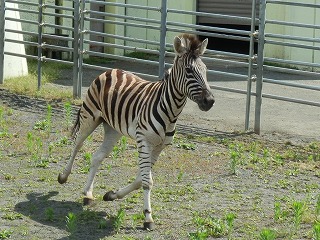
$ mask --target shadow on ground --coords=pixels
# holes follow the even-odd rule
[[[58,192],[50,192],[44,195],[39,193],[31,193],[27,194],[27,201],[16,204],[15,211],[37,222],[45,227],[50,226],[66,232],[69,235],[61,238],[54,238],[62,240],[71,239],[92,239],[90,240],[99,239],[114,234],[114,230],[112,226],[111,220],[106,220],[105,217],[106,213],[86,210],[83,209],[82,204],[76,202],[66,201],[58,201],[50,199],[58,194]],[[68,213],[72,213],[76,215],[76,226],[74,231],[68,233],[67,231],[66,217]],[[105,221],[105,227],[101,229],[98,224]]]

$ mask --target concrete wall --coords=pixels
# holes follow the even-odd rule
[[[267,8],[267,19],[307,24],[320,25],[320,9],[311,8],[303,7],[287,6],[274,4],[269,4]],[[266,45],[265,50],[265,56],[269,57],[285,59],[315,63],[320,63],[320,51],[304,49],[292,47],[270,45]],[[320,38],[320,30],[299,27],[283,26],[267,24],[266,29],[266,33],[274,33],[295,36],[313,38]],[[288,40],[284,40],[287,42],[310,45],[311,46],[320,46],[320,43],[309,43],[298,41]],[[320,0],[304,0],[303,3],[320,4]],[[274,39],[280,41],[282,40]]]
[[[27,62],[25,58],[15,57],[16,56],[4,55],[4,79],[12,77],[27,75],[28,73]],[[13,43],[9,42],[5,42],[4,48],[5,52],[10,52],[20,54],[25,54],[25,49],[23,44]],[[15,29],[21,31],[21,23],[17,22],[9,21],[5,21],[5,28]],[[23,37],[21,34],[5,32],[5,38],[10,39],[18,40],[22,41]],[[10,17],[12,18],[19,19],[20,17],[19,12],[15,11],[11,11],[7,10],[6,13],[6,17]],[[14,8],[18,8],[18,5],[13,3],[7,3],[6,7]]]

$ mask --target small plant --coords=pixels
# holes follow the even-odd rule
[[[54,218],[54,212],[53,208],[50,207],[46,209],[45,212],[45,219],[48,221],[53,222]]]
[[[232,174],[236,175],[237,166],[240,162],[242,150],[242,147],[244,146],[235,144],[230,144],[229,149],[230,163],[230,167]]]
[[[276,238],[276,234],[274,230],[268,229],[264,229],[260,232],[259,236],[259,240],[274,240]]]
[[[127,146],[127,138],[124,136],[123,135],[119,141],[119,143],[115,146],[114,147],[111,154],[112,159],[117,159],[120,155],[122,153],[126,150]]]
[[[196,149],[196,145],[194,143],[190,143],[182,141],[181,141],[176,145],[178,149],[179,148],[186,150],[194,150]]]
[[[320,215],[320,193],[317,197],[316,209],[316,213],[317,219]]]
[[[104,219],[100,219],[98,227],[100,229],[106,229],[107,227],[107,221]]]
[[[68,214],[65,219],[66,225],[66,227],[67,231],[71,233],[71,234],[75,232],[77,225],[76,226],[77,219],[75,214],[71,212],[69,213]]]
[[[178,182],[181,182],[182,178],[184,174],[185,173],[181,170],[180,170],[177,177]]]
[[[318,221],[317,220],[313,227],[313,230],[314,240],[320,240],[320,222]]]
[[[65,116],[65,120],[67,128],[68,130],[68,128],[71,124],[72,120],[71,122],[72,113],[71,102],[67,101],[69,102],[67,102],[64,104]]]
[[[13,231],[5,229],[3,230],[1,230],[0,233],[0,239],[6,239],[10,238],[13,232]]]
[[[237,216],[233,213],[230,213],[226,214],[225,218],[227,223],[228,229],[228,239],[231,239],[232,231],[233,233],[234,224],[234,220],[236,217]]]
[[[125,212],[123,208],[121,207],[118,211],[116,216],[115,216],[113,220],[113,224],[114,230],[115,230],[117,234],[118,233],[120,229],[123,224],[125,216]]]
[[[302,216],[305,210],[306,206],[304,202],[302,202],[294,201],[292,206],[293,210],[294,218],[294,227],[296,232],[300,226],[302,218]]]
[[[85,162],[83,166],[81,168],[79,172],[81,173],[85,173],[85,174],[89,172],[91,163],[92,155],[91,153],[87,152],[84,154],[84,158]]]

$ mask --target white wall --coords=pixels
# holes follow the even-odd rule
[[[318,9],[304,7],[288,6],[273,4],[269,4],[267,8],[267,19],[272,20],[276,20],[299,23],[316,25],[320,25],[320,10]],[[319,51],[285,46],[266,45],[265,52],[265,56],[269,57],[300,61],[314,63],[320,63],[320,55]],[[266,33],[270,33],[283,34],[293,36],[313,38],[320,38],[320,30],[313,29],[300,27],[283,26],[267,24],[266,29]],[[311,41],[310,43],[293,40],[285,40],[286,42],[309,45],[312,46],[320,46],[320,43],[313,44]],[[304,0],[303,3],[320,4],[320,0]],[[281,41],[283,40],[277,39],[273,39],[277,41]]]
[[[17,57],[8,55],[4,55],[4,79],[12,77],[27,75],[28,73],[27,62],[25,58]],[[23,44],[13,43],[9,42],[5,42],[4,48],[5,52],[9,52],[21,54],[25,54],[25,49]],[[17,22],[7,21],[5,23],[5,28],[8,29],[21,30],[21,23]],[[20,34],[15,33],[5,32],[5,38],[10,39],[18,40],[22,41],[24,37]],[[7,10],[6,13],[6,17],[9,17],[19,19],[20,17],[19,12],[15,11],[11,11]],[[18,5],[13,3],[7,3],[7,8],[18,8]]]

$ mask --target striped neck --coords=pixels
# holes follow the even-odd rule
[[[162,106],[162,108],[165,108],[168,114],[167,115],[169,118],[170,122],[175,122],[182,111],[182,110],[186,103],[187,98],[185,94],[182,93],[178,86],[179,86],[179,82],[183,80],[185,77],[179,69],[174,65],[171,70],[169,74],[163,81],[162,96],[160,102],[160,106]]]

